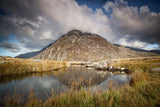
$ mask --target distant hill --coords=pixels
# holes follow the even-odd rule
[[[160,54],[160,50],[146,50],[138,48],[131,47],[127,46],[124,47],[128,48],[132,50],[144,52],[150,52],[158,54]],[[112,44],[116,46],[120,46],[122,45],[116,44]]]
[[[150,52],[158,54],[160,54],[160,50],[150,50]]]
[[[30,58],[35,56],[39,54],[40,52],[41,51],[37,51],[35,52],[31,52],[23,54],[21,54],[15,57],[16,58]]]
[[[128,48],[132,50],[145,52],[150,52],[150,51],[138,48],[137,48],[126,46],[123,47]],[[119,47],[119,46],[123,46],[118,44],[112,44]]]
[[[53,43],[50,44],[39,51],[31,52],[26,53],[22,54],[19,55],[14,58],[30,58],[34,57],[43,51],[47,48],[51,46]]]

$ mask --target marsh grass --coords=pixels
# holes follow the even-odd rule
[[[109,90],[98,90],[95,92],[93,94],[91,90],[85,90],[82,88],[81,90],[77,90],[71,89],[69,92],[65,93],[61,93],[60,95],[56,95],[52,94],[53,95],[46,100],[47,101],[38,100],[34,97],[33,93],[28,96],[28,100],[24,103],[22,103],[24,98],[20,98],[22,101],[18,101],[18,103],[16,98],[12,98],[12,100],[8,97],[11,100],[5,99],[6,103],[4,106],[9,107],[16,107],[21,106],[28,107],[32,106],[33,107],[43,107],[41,106],[48,107],[55,107],[53,106],[60,107],[159,107],[160,105],[160,72],[155,72],[153,73],[149,72],[152,68],[160,66],[160,65],[152,63],[160,63],[160,60],[149,60],[145,61],[136,61],[128,62],[128,61],[115,64],[115,66],[122,66],[128,68],[129,68],[135,72],[131,73],[132,78],[129,84],[124,85],[119,88],[115,88],[112,84],[112,82],[108,89]]]
[[[24,104],[20,101],[14,100],[17,98],[12,98],[6,99],[7,103],[5,106],[8,107],[10,106],[15,107],[21,106],[28,107],[30,106],[35,107],[43,107],[41,106],[48,107],[54,107],[52,106],[61,107],[108,107],[157,107],[155,106],[159,107],[160,105],[160,98],[159,100],[160,91],[159,86],[160,88],[160,80],[159,78],[160,74],[158,73],[149,74],[151,73],[145,75],[150,75],[148,79],[143,79],[139,81],[136,81],[134,85],[132,86],[127,85],[127,84],[118,89],[111,85],[110,86],[108,89],[109,90],[97,90],[97,91],[93,93],[89,90],[88,91],[83,89],[79,90],[72,90],[72,88],[69,92],[61,93],[60,95],[56,95],[52,94],[53,95],[46,100],[46,101],[39,100],[38,101],[36,97],[34,97],[34,93],[32,91],[29,95],[27,100]],[[135,74],[135,76],[138,75],[140,74]]]
[[[69,93],[64,93],[59,96],[53,98],[53,97],[50,98],[45,102],[46,106],[76,106],[80,107],[85,106],[83,107],[96,106],[101,107],[105,106],[110,107],[150,107],[157,106],[157,107],[160,105],[160,101],[159,97],[160,93],[160,80],[159,78],[160,74],[158,73],[151,74],[149,73],[145,73],[145,77],[144,75],[141,79],[139,77],[138,80],[140,81],[134,81],[134,85],[132,86],[127,85],[127,84],[118,89],[111,85],[110,86],[107,91],[98,91],[94,93],[91,93],[91,91],[82,90],[78,91],[72,91]],[[135,78],[140,75],[142,76],[142,74],[138,73],[136,73],[132,76]]]

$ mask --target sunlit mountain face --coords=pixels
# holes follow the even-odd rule
[[[99,35],[113,44],[117,44],[140,49],[151,50],[158,52],[160,48],[159,43],[160,45],[160,30],[159,32],[160,26],[160,6],[159,8],[160,1],[156,0],[133,0],[71,0],[11,0],[1,0],[0,3],[0,56],[12,56],[12,57],[29,52],[38,52],[50,44],[55,42],[65,34],[71,30],[76,29],[81,31]]]

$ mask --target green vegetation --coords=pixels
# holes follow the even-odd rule
[[[0,75],[4,75],[17,74],[30,73],[35,72],[39,72],[50,71],[60,69],[68,66],[67,62],[61,61],[48,60],[44,60],[28,59],[23,59],[9,58],[11,59],[6,59],[2,61],[0,61],[1,62],[0,65]]]
[[[9,107],[14,106],[16,107],[21,106],[25,106],[27,107],[32,106],[37,107],[41,106],[50,107],[54,106],[63,107],[70,107],[74,106],[79,107],[90,107],[94,106],[101,107],[149,107],[159,107],[160,105],[160,71],[152,72],[151,71],[152,68],[159,67],[160,65],[160,61],[159,59],[157,60],[136,61],[130,61],[132,62],[126,61],[122,61],[124,62],[113,64],[118,67],[119,66],[125,67],[134,71],[132,75],[132,78],[129,84],[126,84],[120,88],[114,88],[111,84],[107,91],[99,90],[98,90],[94,93],[91,92],[91,90],[85,91],[87,90],[82,89],[78,91],[78,90],[71,89],[70,92],[66,93],[60,93],[62,94],[56,96],[54,94],[50,97],[49,97],[47,101],[37,100],[32,92],[31,93],[28,97],[28,100],[24,103],[23,97],[17,96],[19,95],[12,97],[6,96],[6,100],[4,98],[5,104],[4,106]]]

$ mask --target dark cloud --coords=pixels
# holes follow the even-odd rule
[[[20,50],[20,49],[19,45],[15,44],[16,43],[5,42],[3,43],[1,43],[0,46],[1,48],[6,49],[12,52],[19,52]]]
[[[43,19],[43,13],[38,3],[38,0],[1,0],[0,3],[0,7],[2,11],[3,9],[3,14],[0,14],[0,33],[1,37],[0,38],[0,42],[1,42],[11,39],[9,35],[11,34],[15,35],[15,40],[22,44],[21,46],[24,46],[24,48],[35,49],[39,49],[43,47],[56,38],[51,38],[47,41],[48,40],[43,40],[39,39],[41,35],[40,36],[40,32],[44,32],[46,28],[48,27],[44,28],[44,24],[46,26],[47,25]]]
[[[41,12],[39,8],[40,8],[37,1],[39,0],[1,0],[0,2],[0,6],[2,10],[3,10],[6,15],[10,16],[14,16],[30,19],[35,19],[36,21],[36,17],[34,16],[37,16],[41,14]]]

